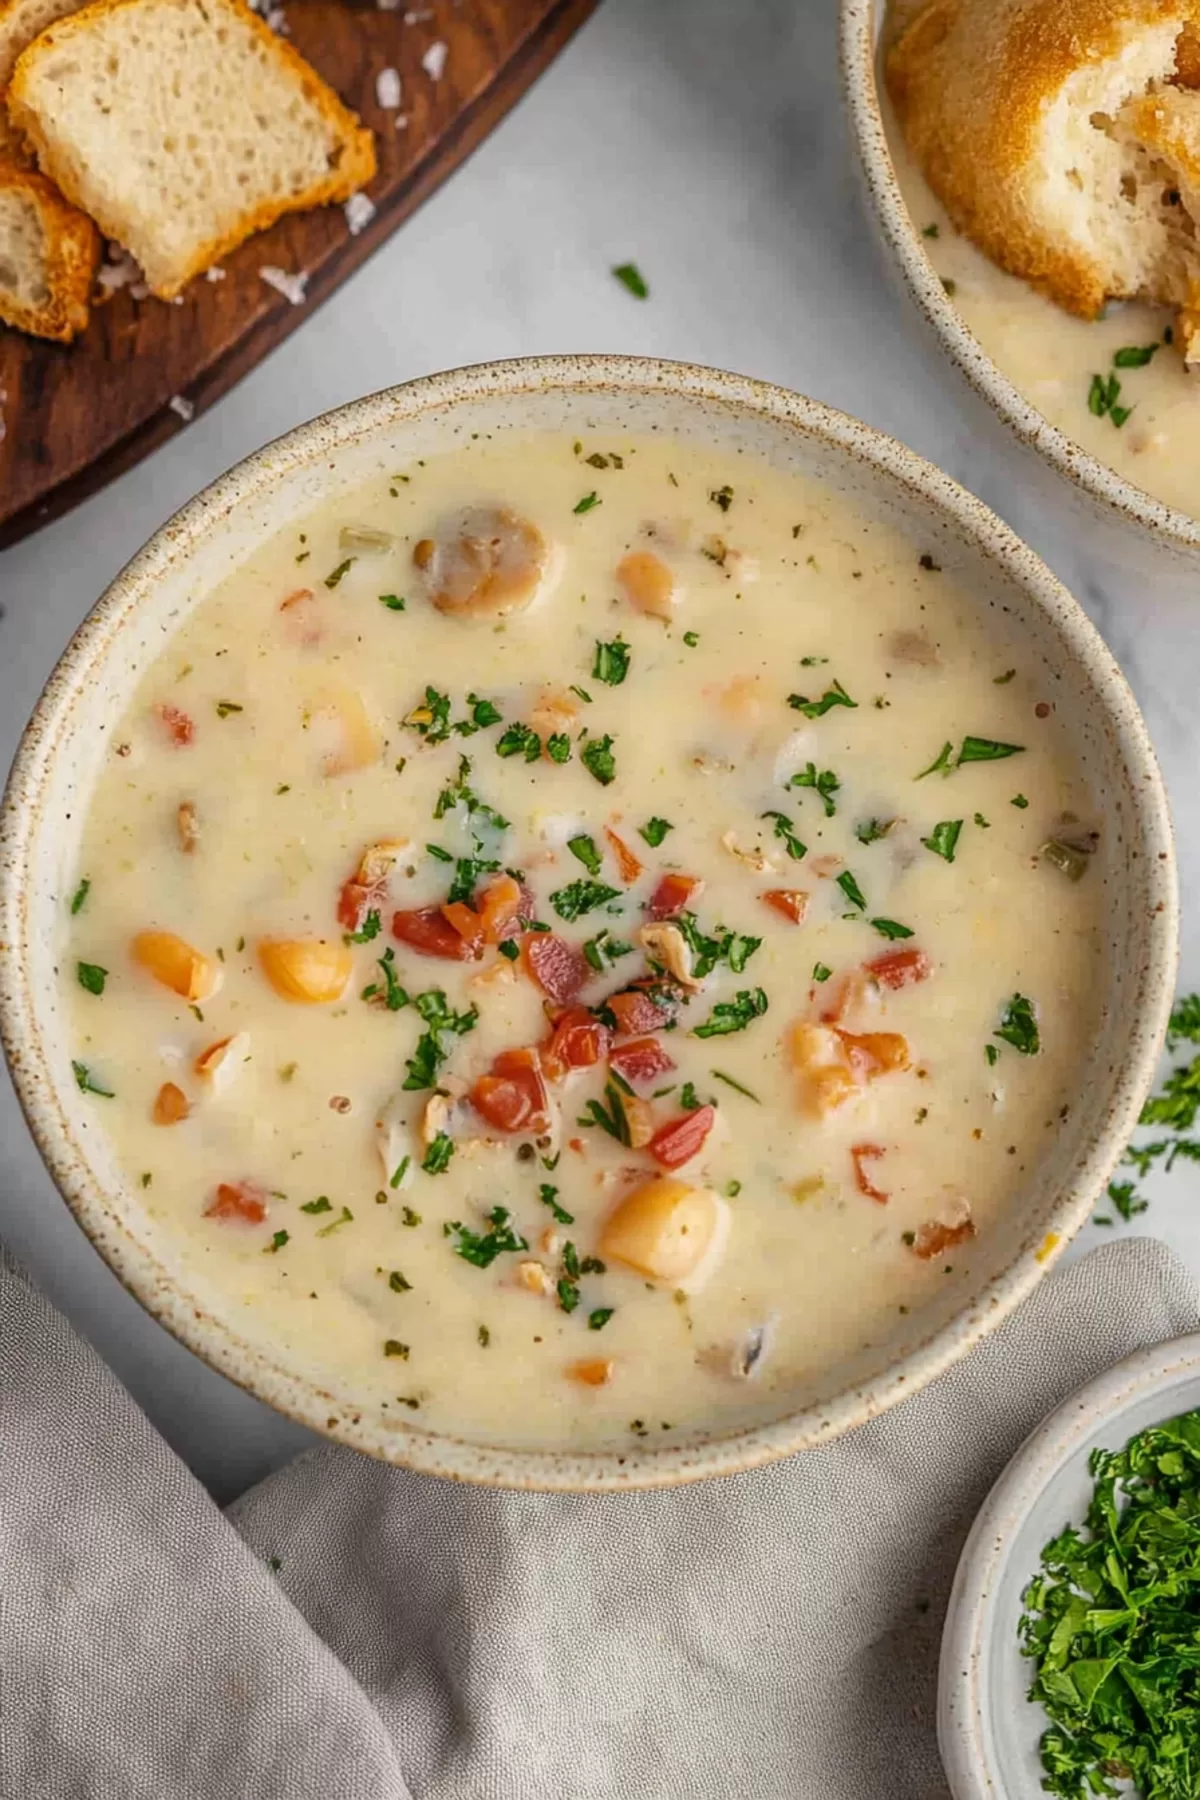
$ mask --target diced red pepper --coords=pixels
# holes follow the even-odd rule
[[[616,1045],[608,1055],[612,1066],[624,1079],[632,1083],[647,1083],[674,1071],[677,1065],[658,1040],[652,1037],[641,1037]]]
[[[571,1008],[556,1020],[551,1038],[540,1050],[542,1067],[548,1079],[558,1081],[574,1070],[595,1066],[608,1054],[609,1034],[606,1026],[583,1008]]]
[[[371,888],[352,877],[343,884],[339,897],[336,914],[338,922],[346,931],[353,932],[360,930],[367,913],[373,904],[377,905],[381,897],[381,890]]]
[[[194,741],[195,727],[192,719],[185,711],[170,703],[160,703],[155,710],[172,742],[179,746],[189,745]]]
[[[549,1101],[537,1050],[520,1048],[503,1052],[495,1058],[491,1071],[477,1079],[470,1093],[471,1102],[488,1124],[503,1132],[540,1136],[550,1129]]]
[[[612,828],[605,826],[605,835],[614,854],[622,881],[628,885],[636,881],[643,872],[643,865],[636,855]]]
[[[411,910],[397,911],[393,917],[392,930],[394,937],[424,955],[449,960],[470,960],[477,954],[472,947],[445,918],[441,908],[435,906]]]
[[[716,1110],[711,1104],[684,1114],[660,1128],[649,1141],[646,1149],[665,1168],[675,1169],[690,1161],[701,1149],[711,1130],[716,1118]]]
[[[457,901],[444,904],[440,910],[443,918],[454,930],[468,948],[471,956],[476,957],[481,954],[485,939],[484,924],[479,914],[466,902]]]
[[[917,1231],[911,1247],[915,1255],[924,1260],[931,1260],[963,1242],[975,1237],[975,1225],[968,1215],[956,1225],[948,1225],[938,1221],[927,1221]]]
[[[916,948],[888,950],[867,963],[866,970],[881,986],[894,990],[923,981],[932,973],[932,964],[926,953]]]
[[[594,973],[580,948],[555,934],[546,932],[529,932],[523,937],[522,944],[526,965],[533,978],[550,998],[561,1005],[571,1004]]]
[[[257,1184],[248,1180],[235,1183],[223,1183],[218,1186],[214,1198],[205,1209],[205,1216],[221,1219],[235,1219],[248,1223],[259,1224],[264,1222],[268,1215],[267,1192]]]
[[[850,1154],[854,1167],[857,1184],[861,1193],[880,1204],[886,1204],[889,1198],[889,1194],[874,1185],[867,1167],[869,1163],[882,1157],[885,1153],[882,1147],[868,1143],[851,1146]]]
[[[788,889],[767,890],[759,896],[763,903],[794,923],[799,924],[804,920],[808,902],[808,895],[804,890]]]
[[[634,986],[610,996],[604,1004],[617,1019],[619,1032],[624,1036],[640,1036],[660,1030],[674,1019],[676,1008],[671,990],[660,983],[648,987]]]
[[[533,897],[512,877],[505,873],[495,877],[475,895],[475,908],[479,915],[485,943],[496,944],[511,935],[518,919],[523,913],[532,917]]]
[[[648,916],[653,921],[660,921],[676,917],[691,905],[703,890],[704,884],[703,879],[677,874],[667,874],[660,879],[649,901]]]

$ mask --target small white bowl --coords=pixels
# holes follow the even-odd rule
[[[1041,1708],[1027,1699],[1035,1665],[1021,1654],[1017,1631],[1025,1589],[1040,1567],[1042,1548],[1069,1523],[1082,1524],[1093,1488],[1087,1464],[1093,1448],[1118,1449],[1144,1428],[1200,1406],[1200,1332],[1137,1352],[1072,1395],[1027,1439],[991,1491],[964,1546],[950,1597],[939,1669],[938,1740],[954,1800],[1010,1800],[1042,1793],[1039,1741],[1049,1721]]]
[[[1139,540],[1125,529],[1116,553],[1131,573],[1160,575],[1173,562],[1182,563],[1181,573],[1193,580],[1200,555],[1200,520],[1151,496],[1093,456],[1045,418],[1003,374],[965,324],[928,257],[919,230],[911,218],[896,175],[887,138],[879,82],[879,44],[887,10],[886,0],[840,0],[839,43],[844,100],[871,215],[888,259],[949,361],[991,412],[1068,485],[1087,519],[1102,518],[1151,539],[1157,556],[1151,562],[1138,556]]]

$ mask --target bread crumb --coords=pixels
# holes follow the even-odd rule
[[[397,11],[399,8],[399,0],[376,0],[377,10],[386,11]]]
[[[448,47],[444,41],[439,40],[429,46],[422,58],[422,67],[433,82],[439,81],[444,71],[448,54]]]
[[[259,268],[259,276],[264,282],[286,298],[293,305],[298,306],[304,303],[308,276],[306,272],[290,273],[276,266],[268,265]]]
[[[377,104],[382,108],[395,111],[401,105],[402,93],[401,79],[397,69],[390,66],[378,72],[376,79],[376,94]]]
[[[127,253],[117,250],[115,258],[103,264],[97,273],[97,287],[103,294],[108,295],[124,287],[141,281],[141,272],[135,260]],[[112,258],[115,246],[109,246],[109,254]]]
[[[171,397],[168,403],[170,409],[185,423],[190,422],[195,414],[195,404],[184,396],[177,394]]]
[[[431,9],[415,10],[409,9],[404,13],[404,24],[409,25],[426,22],[434,16]]]
[[[218,265],[214,265],[207,270],[205,276],[206,280],[211,283],[222,281],[226,278],[226,272],[224,268]]]
[[[356,192],[344,204],[343,210],[351,237],[359,235],[376,215],[376,206],[365,193]]]

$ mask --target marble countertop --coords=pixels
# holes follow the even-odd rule
[[[958,477],[1011,522],[1075,591],[1119,658],[1143,707],[1168,780],[1179,838],[1184,902],[1183,986],[1200,986],[1200,714],[1196,702],[1200,625],[1187,603],[1115,573],[1049,480],[1031,481],[1029,466],[998,433],[984,434],[889,281],[861,208],[838,96],[833,0],[609,0],[488,143],[351,281],[227,398],[101,495],[0,558],[0,768],[6,767],[30,709],[67,640],[111,576],[170,513],[233,461],[311,415],[372,390],[442,367],[538,352],[602,350],[650,354],[722,365],[814,395],[895,434]],[[222,1500],[310,1441],[306,1434],[217,1377],[165,1334],[125,1293],[79,1231],[41,1166],[5,1078],[0,1086],[0,1235],[126,1382],[161,1431]],[[1200,1275],[1200,1168],[1182,1169],[1147,1186],[1153,1208],[1136,1226],[1166,1238]],[[648,303],[635,302],[608,272],[633,257],[653,288]],[[1090,1226],[1077,1249],[1103,1235]]]

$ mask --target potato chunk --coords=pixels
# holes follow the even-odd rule
[[[133,938],[132,951],[134,960],[159,982],[190,1003],[202,1002],[212,997],[220,985],[222,972],[219,964],[195,949],[174,933],[159,931],[142,931]]]
[[[352,971],[353,959],[348,946],[327,939],[309,938],[305,939],[269,939],[261,941],[258,952],[260,964],[270,984],[280,996],[292,1002],[314,1004],[335,1002],[343,995]]]
[[[730,1212],[724,1201],[709,1189],[697,1188],[673,1177],[658,1177],[642,1184],[623,1199],[605,1225],[600,1238],[601,1255],[623,1262],[653,1282],[693,1292],[703,1285],[722,1255],[729,1232]]]
[[[470,507],[440,523],[433,535],[418,540],[413,552],[413,563],[423,574],[429,599],[437,610],[457,617],[496,618],[525,608],[534,600],[547,569],[550,553],[546,540],[534,524],[504,507]]]

